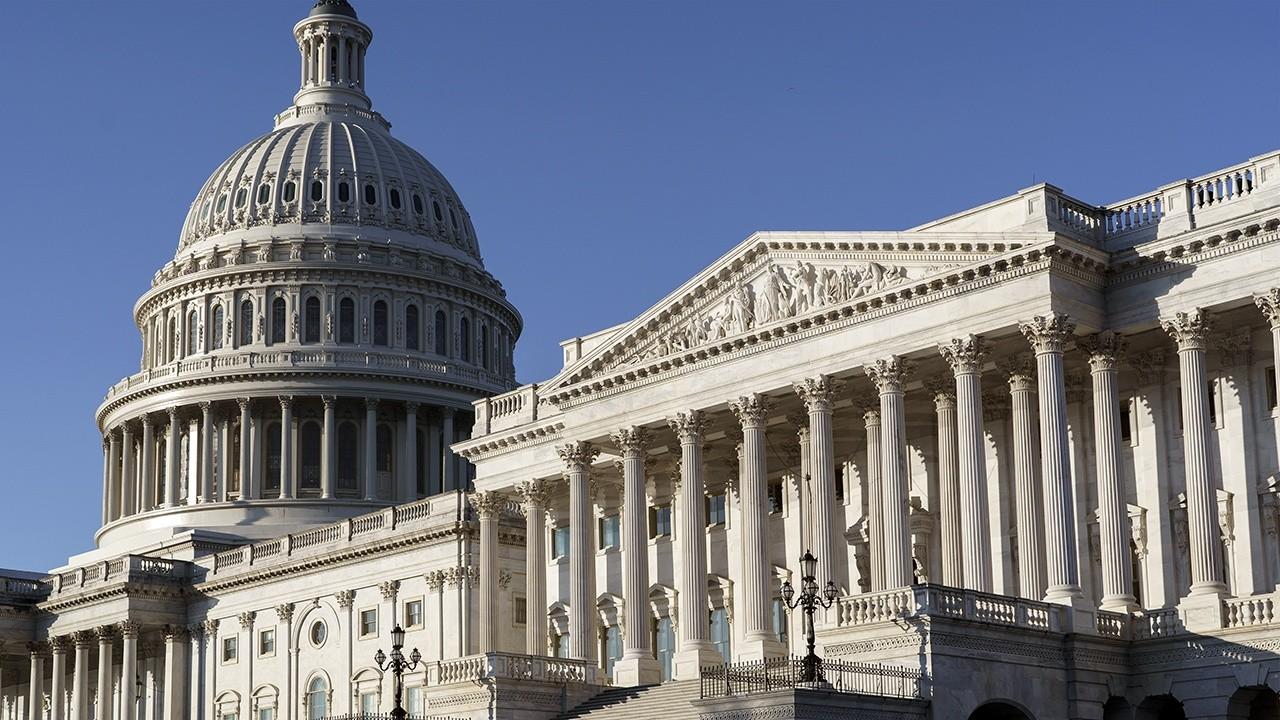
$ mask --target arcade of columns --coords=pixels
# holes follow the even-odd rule
[[[299,421],[295,411],[307,398],[284,395],[268,399],[235,398],[235,407],[228,402],[199,402],[195,414],[180,406],[170,406],[165,413],[151,413],[117,423],[104,437],[103,524],[158,508],[226,501],[238,490],[240,500],[267,499],[263,450],[267,425],[280,422],[280,484],[275,494],[281,501],[298,497],[301,472],[297,444]],[[403,486],[393,490],[394,498],[380,497],[377,482],[364,481],[362,496],[365,501],[393,500],[404,503],[416,499],[417,462],[421,449],[416,445],[420,403],[365,398],[351,401],[364,407],[362,478],[377,478],[377,431],[380,407],[400,407],[403,448],[397,448],[395,465]],[[454,408],[439,407],[427,417],[428,488],[455,489],[469,471],[448,447],[465,430]],[[330,499],[336,497],[338,396],[324,395],[318,398],[322,406],[319,498]],[[182,435],[185,431],[199,449],[190,453],[191,466],[182,468]],[[168,420],[156,423],[156,414]],[[184,493],[182,480],[189,479]]]
[[[1120,406],[1117,383],[1118,358],[1128,343],[1113,331],[1075,338],[1075,323],[1056,312],[1018,324],[1035,360],[999,363],[1007,376],[1012,415],[1019,595],[1087,610],[1077,559],[1077,531],[1068,440],[1064,355],[1072,341],[1088,356],[1093,396],[1102,573],[1101,610],[1120,612],[1137,610],[1129,553],[1129,521],[1120,480]],[[993,592],[989,524],[965,520],[988,517],[981,375],[987,354],[982,337],[970,335],[938,346],[954,375],[954,387],[926,383],[935,403],[938,434],[939,513],[942,580],[944,585]],[[871,504],[871,589],[901,588],[914,582],[910,533],[904,391],[908,362],[896,356],[870,363],[864,370],[878,391],[879,405],[865,410],[869,472],[866,481]],[[1160,325],[1176,345],[1180,380],[1192,597],[1217,597],[1227,594],[1209,455],[1211,442],[1206,367],[1210,314],[1198,309],[1163,318]],[[744,660],[785,653],[773,634],[769,601],[775,593],[766,554],[768,512],[765,419],[772,402],[762,394],[748,394],[729,403],[741,429],[739,484],[743,545],[740,554],[746,646],[734,653]],[[678,579],[679,644],[675,660],[675,678],[697,677],[699,663],[716,661],[709,634],[704,504],[704,410],[693,409],[666,420],[679,443],[678,549],[683,569]],[[595,660],[594,613],[597,594],[589,475],[599,449],[590,441],[574,441],[558,448],[567,476],[570,533],[568,619],[570,656]],[[839,381],[823,375],[794,385],[808,412],[807,428],[800,428],[812,503],[813,552],[821,559],[834,558],[845,529],[831,526],[837,506],[832,416]],[[635,425],[612,433],[611,441],[621,455],[623,598],[648,598],[651,577],[647,559],[646,448],[652,433]],[[487,491],[472,498],[480,519],[480,651],[497,649],[497,531],[499,514],[508,501],[499,491]],[[654,676],[647,602],[628,602],[624,608],[623,656],[618,665],[619,683]],[[527,526],[527,568],[546,568],[545,524],[555,480],[533,480],[516,489],[523,501]],[[1273,338],[1280,358],[1280,289],[1256,300],[1271,324]],[[538,655],[546,648],[546,622],[530,621],[527,628],[526,651]],[[545,572],[529,571],[527,598],[546,598]],[[1038,469],[1034,440],[1040,438]]]

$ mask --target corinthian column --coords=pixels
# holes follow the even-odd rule
[[[1020,329],[1035,351],[1037,367],[1041,437],[1041,456],[1045,506],[1048,587],[1044,599],[1074,606],[1083,602],[1076,556],[1076,537],[1067,430],[1063,356],[1065,344],[1074,334],[1075,324],[1061,313],[1051,313],[1020,324]]]
[[[649,431],[640,427],[631,427],[614,432],[612,439],[622,452],[623,486],[622,533],[623,587],[625,615],[622,657],[615,666],[616,684],[626,686],[649,685],[660,681],[661,668],[652,654],[648,611],[649,570],[648,565],[646,477],[646,448],[650,438]]]
[[[50,693],[50,720],[66,720],[66,692],[65,688],[67,652],[71,644],[69,638],[65,636],[50,637],[49,645],[52,653],[52,663]]]
[[[188,672],[186,658],[186,646],[188,634],[184,627],[166,626],[164,631],[165,653],[164,678],[164,718],[168,720],[172,718],[181,718],[185,716],[184,698]],[[88,720],[87,708],[78,720]]]
[[[72,691],[71,720],[88,720],[90,715],[90,687],[89,674],[90,654],[96,639],[93,632],[86,630],[81,630],[73,633],[72,637],[75,647],[75,656],[73,672]]]
[[[704,505],[705,487],[703,473],[702,448],[705,420],[701,411],[693,410],[686,413],[678,413],[668,423],[679,440],[681,448],[680,520],[677,539],[682,566],[678,602],[681,635],[678,651],[675,656],[675,680],[699,678],[701,666],[724,662],[709,639],[709,607],[708,603],[705,510]]]
[[[866,512],[871,583],[871,591],[877,592],[885,589],[884,533],[881,515],[882,511],[881,450],[881,418],[878,396],[873,400],[876,406],[865,409],[863,415],[867,448],[866,470],[868,497]]]
[[[213,502],[213,437],[214,429],[211,405],[207,400],[198,404],[201,410],[200,443],[199,488],[199,502],[204,503]]]
[[[328,395],[321,396],[323,411],[321,463],[321,475],[320,482],[322,499],[330,499],[334,497],[334,475],[336,468],[336,396]]]
[[[1203,310],[1198,309],[1188,313],[1179,313],[1161,321],[1162,326],[1177,343],[1182,404],[1186,498],[1192,582],[1190,588],[1191,595],[1218,595],[1226,593],[1223,570],[1221,538],[1217,522],[1217,501],[1209,466],[1208,404],[1207,381],[1205,371],[1206,337],[1210,328],[1209,318]]]
[[[929,388],[933,393],[937,420],[940,542],[941,552],[942,584],[951,587],[964,587],[964,573],[962,519],[958,465],[957,440],[957,402],[954,388],[940,382]]]
[[[257,499],[256,479],[252,475],[252,468],[251,453],[253,449],[251,430],[251,416],[250,399],[246,397],[241,397],[236,399],[239,410],[239,436],[240,440],[238,461],[240,499],[245,500]]]
[[[881,508],[885,567],[884,574],[885,588],[892,589],[910,586],[914,581],[908,520],[908,481],[903,382],[907,371],[905,359],[894,356],[886,360],[879,360],[864,370],[876,385],[880,395],[881,417]]]
[[[97,696],[97,711],[95,715],[95,720],[112,720],[113,657],[112,648],[112,641],[116,628],[112,625],[105,625],[97,628],[98,642],[98,673]]]
[[[136,512],[137,485],[136,480],[137,454],[134,442],[134,437],[131,423],[125,421],[121,426],[122,459],[121,464],[121,479],[119,487],[120,497],[119,505],[121,518],[128,517]]]
[[[364,500],[369,501],[374,501],[378,499],[377,456],[377,417],[378,399],[368,398],[366,402],[365,439],[365,485]]]
[[[499,573],[498,528],[500,513],[506,502],[506,498],[497,492],[476,492],[470,497],[479,519],[479,574],[480,578],[479,653],[497,652],[499,623],[501,616],[499,608],[498,577]]]
[[[115,430],[109,430],[109,453],[108,457],[109,479],[109,489],[107,498],[108,512],[108,521],[114,521],[121,517],[120,499],[121,495],[120,489],[121,485],[121,438]]]
[[[739,488],[742,523],[740,553],[743,565],[743,576],[741,585],[743,614],[745,622],[744,647],[737,653],[745,660],[756,660],[783,655],[785,650],[773,633],[770,601],[772,594],[769,579],[768,496],[766,446],[766,425],[770,404],[768,398],[754,393],[729,404],[740,422],[743,434]],[[834,556],[829,556],[828,563],[832,562]]]
[[[518,489],[525,505],[526,533],[526,597],[527,607],[526,630],[526,655],[546,655],[547,610],[546,573],[547,568],[545,543],[546,523],[546,512],[549,500],[548,483],[540,479],[521,483]]]
[[[990,540],[988,518],[986,463],[983,431],[984,425],[981,384],[981,370],[986,356],[981,337],[971,335],[940,346],[939,350],[953,370],[956,385],[958,468],[961,515],[971,520],[963,525],[963,549],[964,587],[984,592],[992,591]]]
[[[156,486],[155,469],[155,441],[153,428],[150,416],[145,413],[140,417],[142,430],[140,461],[140,505],[138,510],[142,512],[151,510],[156,506],[155,490]]]
[[[836,531],[832,524],[836,514],[836,483],[834,461],[832,418],[832,404],[838,384],[832,377],[822,375],[797,384],[793,387],[807,407],[810,433],[810,484],[813,511],[811,517],[813,525],[812,550],[818,559],[818,582],[823,587],[827,580],[838,581],[835,546]],[[825,621],[825,613],[819,612],[819,622]],[[762,497],[765,490],[761,479]]]
[[[137,708],[136,689],[133,679],[137,674],[137,644],[140,627],[137,623],[127,620],[119,624],[122,635],[122,659],[120,688],[121,692],[120,709],[120,720],[135,720]]]
[[[179,447],[180,429],[178,422],[178,408],[175,406],[168,409],[169,420],[166,441],[166,466],[164,507],[175,507],[180,504],[179,493],[180,455]]]
[[[294,498],[293,468],[293,396],[281,396],[278,398],[281,409],[281,437],[280,448],[279,499],[290,499]]]
[[[1013,452],[1019,584],[1020,596],[1038,601],[1045,596],[1045,577],[1043,553],[1043,516],[1040,478],[1036,462],[1036,416],[1034,410],[1036,380],[1035,371],[1029,359],[1024,357],[1005,364],[1002,368],[1006,374],[1010,391],[1013,423]]]
[[[596,594],[595,573],[595,554],[593,544],[593,516],[589,484],[590,465],[598,454],[598,449],[586,442],[575,442],[559,447],[558,451],[565,464],[569,483],[570,515],[570,556],[569,587],[570,603],[568,624],[570,637],[569,652],[572,658],[592,661],[596,660],[595,613]]]
[[[27,712],[29,720],[44,720],[44,660],[48,649],[45,643],[39,642],[28,643],[30,660],[29,689]],[[109,712],[104,720],[110,720]]]

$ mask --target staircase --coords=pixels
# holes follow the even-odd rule
[[[559,716],[557,720],[573,720],[583,718],[595,720],[696,720],[697,713],[689,702],[700,697],[700,681],[689,680],[648,686],[613,688],[600,694]]]

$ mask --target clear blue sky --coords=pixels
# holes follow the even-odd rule
[[[1280,73],[1275,54],[1280,2],[689,3],[685,2],[426,2],[353,0],[376,34],[368,60],[368,91],[399,137],[420,150],[450,178],[474,218],[487,266],[505,285],[527,323],[516,354],[521,381],[543,380],[558,368],[558,341],[630,319],[755,229],[900,229],[1049,180],[1089,203],[1113,201],[1280,147]],[[107,386],[138,368],[140,345],[130,310],[157,268],[171,258],[188,204],[209,172],[234,149],[270,128],[272,115],[288,105],[299,74],[290,29],[311,0],[218,2],[24,2],[5,5],[3,171],[0,175],[5,322],[0,368],[5,408],[0,414],[0,567],[46,570],[89,548],[100,518],[101,449],[92,415]]]

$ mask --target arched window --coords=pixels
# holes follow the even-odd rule
[[[271,338],[271,343],[281,343],[285,342],[286,336],[286,318],[287,314],[286,301],[281,297],[276,297],[272,303]]]
[[[393,459],[394,435],[390,426],[386,424],[378,424],[376,431],[376,465],[378,473],[391,473],[393,468]]]
[[[223,346],[223,339],[225,315],[222,305],[220,304],[214,306],[212,314],[212,321],[210,331],[212,333],[211,342],[213,349],[221,349]]]
[[[240,305],[239,334],[239,344],[242,346],[251,344],[253,340],[253,305],[251,300],[245,299]]]
[[[350,298],[345,298],[340,301],[339,308],[339,343],[353,344],[355,341],[355,308],[354,301]]]
[[[198,351],[198,315],[194,310],[189,312],[187,319],[187,326],[186,330],[187,336],[187,355],[195,355]]]
[[[453,208],[450,208],[449,213],[451,224],[454,229],[458,229],[458,223],[456,214]]]
[[[357,489],[359,460],[358,449],[358,430],[355,423],[348,421],[339,424],[337,431],[337,460],[336,489],[353,491]]]
[[[448,356],[448,342],[449,330],[447,316],[443,311],[437,310],[434,317],[434,330],[435,334],[434,339],[434,350],[436,354],[443,356]]]
[[[227,204],[228,196],[226,193],[223,193],[219,196],[216,207],[216,212],[221,215],[225,210]]]
[[[311,680],[307,687],[306,698],[307,720],[324,720],[328,714],[328,686],[323,677],[317,676]]]
[[[313,420],[302,424],[299,434],[300,476],[300,490],[316,490],[320,489],[321,457],[321,425]]]
[[[304,342],[311,343],[320,343],[321,312],[320,307],[321,307],[319,297],[312,296],[306,299],[304,310],[305,316]]]
[[[175,359],[177,351],[178,334],[177,333],[177,318],[171,317],[169,321],[167,346],[168,350],[167,357],[167,361],[171,362]]]
[[[405,311],[405,324],[406,348],[413,351],[421,350],[419,345],[420,339],[419,314],[418,308],[413,304],[407,304]]]
[[[269,491],[273,490],[278,493],[280,487],[281,473],[281,424],[277,422],[270,422],[266,428],[265,456],[264,461],[266,468],[264,490]]]
[[[373,304],[373,344],[376,346],[388,346],[388,310],[386,301],[378,300]]]
[[[467,317],[463,317],[460,321],[460,341],[459,358],[468,363],[471,359],[471,353],[470,349],[471,343],[470,323]]]
[[[490,364],[491,355],[490,348],[490,340],[488,328],[486,323],[482,323],[480,327],[481,357],[481,365],[486,369],[491,369]]]

